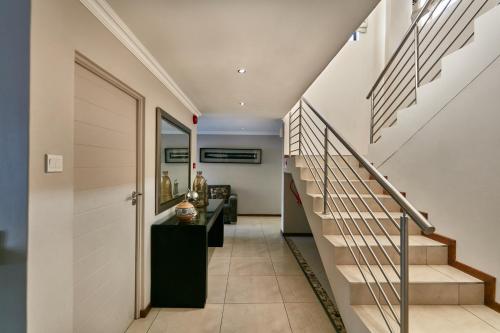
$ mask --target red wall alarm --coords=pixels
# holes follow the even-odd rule
[[[197,115],[193,115],[193,124],[197,124],[198,122],[198,116]]]

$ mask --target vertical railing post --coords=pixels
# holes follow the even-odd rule
[[[400,273],[401,277],[400,286],[400,295],[401,299],[400,310],[400,333],[409,333],[409,293],[408,295],[409,287],[409,264],[408,259],[409,255],[408,250],[409,245],[408,226],[408,220],[405,212],[404,212],[400,219],[400,251],[401,255],[400,262]]]
[[[323,192],[323,214],[326,214],[327,210],[328,194],[328,155],[329,157],[328,150],[328,129],[325,125],[324,136],[324,170],[323,174],[324,180],[323,185],[324,183]]]
[[[374,138],[373,139],[374,131],[374,115],[375,117],[374,110],[374,92],[372,92],[370,96],[370,106],[371,110],[370,127],[370,144],[373,144]]]
[[[292,153],[291,146],[291,113],[293,112],[289,112],[288,115],[288,146],[289,150],[288,154],[291,158]]]
[[[420,68],[419,61],[419,33],[418,22],[415,26],[414,31],[414,47],[415,67],[415,102],[416,104],[417,96],[417,90],[419,86],[420,81],[419,72],[419,66]]]
[[[302,99],[300,99],[299,106],[299,126],[298,124],[299,130],[298,134],[299,140],[298,138],[299,150],[299,155],[301,155],[301,145],[302,127]]]

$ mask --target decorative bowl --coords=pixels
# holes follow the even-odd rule
[[[186,200],[184,200],[175,207],[175,209],[176,217],[182,222],[191,222],[193,218],[197,215],[197,212],[195,208],[191,203]]]

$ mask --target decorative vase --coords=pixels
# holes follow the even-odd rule
[[[174,181],[173,194],[173,196],[176,197],[178,195],[179,191],[178,189],[179,185],[178,181],[176,178]]]
[[[198,199],[196,203],[196,207],[204,207],[208,205],[208,185],[206,179],[202,176],[202,171],[198,171],[196,176],[193,182],[193,187],[192,185],[193,191],[195,191],[198,195]]]
[[[186,200],[183,200],[182,202],[175,206],[175,212],[178,219],[182,222],[191,222],[193,219],[197,214],[197,212],[195,208],[191,203]]]
[[[168,175],[168,171],[163,171],[163,175],[161,178],[161,190],[160,201],[162,202],[166,202],[172,200],[172,181],[171,181],[169,176]]]

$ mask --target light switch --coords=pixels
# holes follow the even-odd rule
[[[45,165],[46,173],[58,173],[63,172],[63,156],[61,155],[47,154],[45,156]]]

